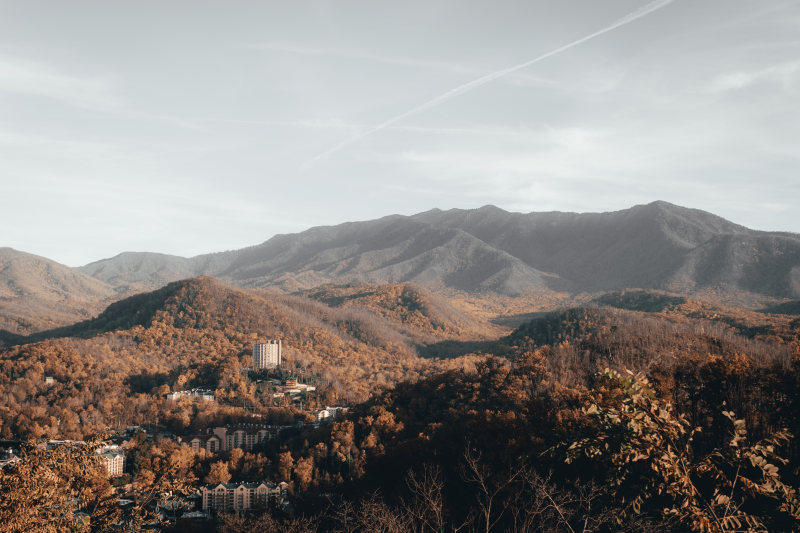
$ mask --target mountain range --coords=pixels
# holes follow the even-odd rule
[[[468,291],[491,291],[512,296],[538,290],[595,291],[632,287],[687,290],[709,287],[744,290],[777,298],[800,296],[800,234],[754,231],[704,211],[685,208],[660,201],[620,211],[603,213],[511,213],[490,205],[474,210],[433,210],[411,216],[394,215],[375,220],[312,228],[297,234],[278,235],[259,245],[239,250],[187,258],[148,253],[125,253],[81,267],[79,271],[118,288],[155,288],[173,280],[210,274],[243,287],[263,287],[277,284],[292,289],[305,289],[329,282],[416,283]]]
[[[515,296],[556,291],[570,293],[595,292],[627,288],[661,289],[686,294],[736,295],[760,303],[800,297],[800,234],[756,231],[704,211],[658,201],[615,212],[597,213],[512,213],[493,206],[471,209],[433,210],[410,216],[392,215],[375,220],[312,228],[301,233],[277,235],[257,246],[188,258],[147,252],[127,252],[74,269],[6,248],[0,253],[0,314],[16,317],[3,322],[13,330],[37,329],[38,324],[28,324],[33,314],[19,314],[20,307],[35,310],[51,305],[88,316],[98,308],[91,303],[160,287],[172,281],[204,275],[216,277],[243,288],[278,287],[290,293],[332,283],[414,283],[436,289]]]

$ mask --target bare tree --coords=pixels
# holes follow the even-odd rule
[[[348,500],[340,500],[335,503],[331,502],[331,506],[334,510],[331,516],[341,527],[335,531],[342,533],[354,533],[358,531],[358,522],[357,511],[354,504]]]
[[[406,533],[409,529],[409,518],[405,513],[399,512],[389,507],[380,497],[379,493],[375,492],[368,498],[362,501],[359,507],[357,517],[357,521],[360,531],[376,533]]]
[[[475,484],[478,490],[477,502],[479,515],[481,516],[485,533],[489,533],[500,520],[506,512],[508,500],[501,497],[503,493],[513,484],[520,474],[520,470],[509,470],[503,473],[493,473],[491,468],[482,461],[480,452],[472,450],[468,445],[463,455],[462,476],[465,482]]]
[[[404,505],[404,511],[411,519],[412,531],[422,533],[430,532],[441,533],[445,532],[445,522],[442,495],[443,483],[440,468],[434,465],[425,464],[421,476],[410,469],[406,476],[406,484],[413,495],[412,503]]]

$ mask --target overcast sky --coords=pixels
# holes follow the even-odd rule
[[[651,3],[642,0],[464,1],[151,1],[108,2],[0,0],[0,243],[75,266],[125,251],[154,251],[188,256],[257,244],[278,233],[295,232],[313,226],[442,208],[475,208],[490,203],[511,211],[608,211],[659,199],[703,209],[756,229],[800,231],[800,1],[680,0]],[[510,68],[549,55],[517,70]]]

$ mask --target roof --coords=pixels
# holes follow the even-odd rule
[[[227,490],[233,490],[243,486],[246,489],[255,489],[261,486],[264,486],[269,489],[273,489],[277,487],[274,483],[263,481],[258,483],[254,482],[224,483],[210,484],[204,485],[204,488],[211,490],[218,488],[219,486],[223,486]]]
[[[125,456],[124,452],[120,450],[121,451],[110,451],[97,454],[102,457],[111,458],[121,457],[125,457]]]
[[[196,439],[207,442],[209,440],[213,439],[220,440],[218,436],[214,434],[200,434],[196,435],[189,435],[180,437],[183,442],[190,442]]]

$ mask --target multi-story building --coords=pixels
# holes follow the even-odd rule
[[[258,444],[276,436],[279,428],[275,427],[265,427],[218,427],[213,430],[213,434],[220,439],[221,449],[227,451],[236,448],[240,448],[247,451],[251,451]]]
[[[123,449],[119,446],[114,444],[97,447],[94,451],[80,452],[83,453],[92,454],[100,457],[100,464],[105,467],[108,476],[111,477],[121,476],[124,472],[125,464],[125,454]],[[83,441],[61,440],[50,440],[42,444],[46,449],[52,451],[64,446],[69,447],[71,450],[87,444]]]
[[[263,343],[258,343],[253,345],[253,359],[255,369],[274,368],[281,365],[282,355],[281,340],[270,340]]]
[[[265,508],[272,503],[278,504],[285,499],[287,484],[283,482],[276,484],[264,481],[258,483],[221,483],[202,486],[202,507],[204,511],[210,510],[219,511],[235,510],[236,511],[252,509]]]
[[[204,449],[210,452],[216,452],[222,450],[222,443],[219,437],[213,434],[207,434],[203,435],[196,435],[183,437],[179,437],[179,443],[190,446],[194,452],[198,452],[200,449]]]
[[[101,458],[109,477],[121,476],[124,472],[125,462],[125,455],[123,450],[119,446],[113,445],[100,448],[96,452]]]
[[[194,452],[204,449],[210,452],[227,451],[237,448],[251,452],[258,444],[276,437],[281,430],[291,426],[254,425],[248,425],[225,427],[217,427],[202,434],[181,436],[177,437],[177,442],[183,445],[190,446]]]

